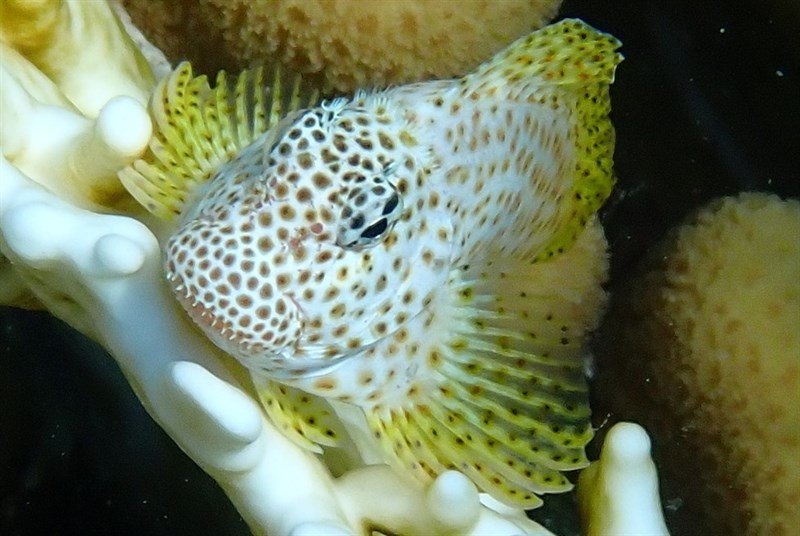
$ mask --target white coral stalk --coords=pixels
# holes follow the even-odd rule
[[[105,1],[61,0],[2,0],[1,4],[3,16],[0,20],[0,35],[3,41],[23,54],[58,86],[59,90],[86,116],[95,117],[105,103],[118,95],[129,95],[145,105],[154,81],[150,67],[131,39],[122,29],[122,24]]]
[[[582,522],[586,536],[624,535],[653,536],[669,536],[661,511],[656,468],[650,456],[650,439],[642,427],[633,423],[620,422],[607,432],[600,459],[581,473],[578,485],[578,496],[583,516]]]
[[[121,199],[127,197],[116,176],[116,171],[139,156],[146,146],[151,134],[151,123],[144,105],[127,94],[119,93],[99,106],[96,117],[91,118],[82,113],[60,92],[60,88],[17,51],[0,43],[0,88],[0,109],[4,110],[0,124],[0,146],[5,157],[30,177],[72,203],[93,208],[107,209],[119,204]]]
[[[4,43],[0,63],[2,81],[0,135],[0,250],[14,265],[13,290],[22,279],[50,311],[103,344],[114,357],[148,412],[192,459],[218,481],[255,533],[273,535],[358,534],[369,522],[398,533],[472,535],[550,534],[517,510],[494,510],[482,505],[474,485],[460,473],[445,473],[426,490],[405,480],[383,465],[361,467],[335,480],[319,458],[295,445],[270,424],[231,364],[190,325],[163,284],[159,244],[150,229],[132,217],[100,214],[90,209],[120,209],[125,203],[114,174],[142,151],[150,135],[150,122],[143,105],[153,79],[143,60],[106,3],[77,0],[0,0],[3,14],[0,30]],[[590,502],[591,515],[625,515],[623,511]]]

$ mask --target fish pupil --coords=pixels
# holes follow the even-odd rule
[[[361,237],[367,239],[373,239],[379,237],[382,233],[386,231],[388,224],[386,218],[382,218],[368,227],[361,233]]]
[[[393,194],[387,202],[382,212],[383,216],[390,214],[397,206],[399,202],[399,198],[397,194]]]

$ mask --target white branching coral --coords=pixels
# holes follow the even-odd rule
[[[668,532],[661,512],[656,469],[650,455],[650,440],[644,429],[636,424],[621,422],[610,429],[606,437],[600,459],[581,473],[577,489],[582,515],[582,525],[587,536],[618,535],[667,536]]]
[[[104,2],[80,2],[4,0],[0,22],[0,80],[3,120],[0,124],[0,145],[6,158],[27,175],[70,202],[89,208],[106,209],[124,205],[128,197],[116,178],[116,170],[130,162],[140,153],[150,137],[151,128],[145,105],[154,82],[152,73],[146,61],[120,27],[119,22]]]
[[[371,525],[402,534],[550,534],[519,511],[485,507],[474,485],[460,473],[446,472],[426,489],[410,483],[383,465],[359,467],[335,479],[322,460],[288,440],[267,420],[249,389],[248,381],[178,313],[170,293],[162,284],[160,249],[152,229],[131,215],[134,206],[116,179],[116,171],[138,157],[149,140],[151,124],[144,106],[154,82],[153,72],[107,3],[76,0],[0,0],[3,15],[0,19],[0,107],[0,250],[7,259],[0,263],[0,300],[18,300],[22,284],[27,285],[44,306],[79,330],[101,342],[114,357],[149,413],[193,460],[218,481],[255,533],[272,535],[359,534]],[[615,484],[599,470],[595,479],[583,487],[583,495],[622,496],[640,483]],[[605,501],[586,501],[590,517],[625,517],[625,512]],[[645,515],[659,516],[657,495]]]

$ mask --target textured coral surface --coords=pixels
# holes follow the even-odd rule
[[[189,57],[201,70],[232,69],[276,60],[304,72],[324,72],[325,80],[339,91],[352,91],[359,88],[402,83],[435,77],[440,78],[463,74],[517,37],[543,25],[555,15],[561,0],[505,0],[501,2],[486,0],[367,0],[222,0],[182,1],[156,0],[145,2],[123,0],[135,23],[173,58]]]
[[[614,306],[617,356],[607,355],[600,383],[602,392],[617,400],[616,409],[622,413],[645,405],[646,423],[659,440],[673,449],[663,457],[673,462],[668,470],[682,489],[684,502],[694,505],[710,522],[708,530],[721,534],[794,534],[800,521],[800,361],[800,203],[796,200],[782,201],[775,195],[747,193],[713,203],[677,232],[655,256],[648,270],[626,290]]]

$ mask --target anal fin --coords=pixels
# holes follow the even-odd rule
[[[262,405],[271,421],[287,436],[299,445],[313,452],[321,453],[321,446],[336,446],[343,434],[342,426],[325,400],[317,396],[254,374],[253,381]]]

